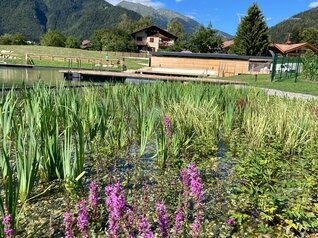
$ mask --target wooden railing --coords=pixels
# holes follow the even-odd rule
[[[149,56],[147,52],[136,53],[134,52],[116,52],[108,51],[104,51],[101,53],[110,55],[115,56],[122,57],[122,58],[126,57],[129,58],[127,57],[138,58],[148,58]]]
[[[81,68],[83,63],[84,64],[89,64],[94,68],[107,68],[116,67],[120,69],[124,69],[124,61],[122,60],[116,59],[106,60],[101,58],[79,57],[66,56],[54,55],[32,54],[28,54],[28,52],[25,56],[26,63],[29,64],[34,64],[34,60],[45,61],[60,62],[64,62],[68,64],[68,67],[74,67]]]

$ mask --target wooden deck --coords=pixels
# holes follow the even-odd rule
[[[232,80],[222,80],[209,78],[195,77],[170,76],[166,76],[146,74],[129,73],[123,72],[98,71],[92,70],[60,70],[59,72],[64,74],[67,79],[69,75],[76,75],[76,78],[80,79],[89,77],[93,78],[96,76],[99,80],[102,78],[114,80],[118,79],[119,81],[126,78],[135,79],[155,80],[164,81],[168,81],[191,82],[198,82],[216,84],[245,84],[244,82]]]

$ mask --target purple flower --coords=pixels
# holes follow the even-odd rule
[[[174,235],[177,236],[182,227],[183,217],[183,211],[181,205],[182,204],[180,204],[177,209],[176,214],[174,227],[173,232]]]
[[[157,213],[159,226],[160,232],[160,236],[165,238],[169,237],[169,225],[167,209],[164,203],[162,202],[158,202],[156,207],[156,211]]]
[[[199,171],[193,163],[191,163],[188,167],[188,172],[190,176],[190,181],[191,189],[192,197],[193,195],[195,201],[200,202],[203,200],[203,186],[201,180]]]
[[[118,237],[119,227],[119,223],[122,218],[123,218],[126,207],[124,195],[120,184],[119,182],[115,184],[107,186],[105,190],[105,193],[107,197],[106,202],[107,211],[109,212],[109,233],[112,235],[110,236],[116,238]]]
[[[169,116],[165,115],[164,120],[165,127],[167,136],[169,139],[170,141],[171,139],[172,134],[171,131],[171,122]]]
[[[76,209],[78,214],[77,219],[77,224],[78,228],[81,233],[83,238],[88,238],[89,226],[89,217],[87,205],[85,198],[78,203],[76,205]]]
[[[203,194],[203,187],[199,171],[193,163],[190,163],[188,167],[188,173],[190,177],[191,194],[192,194],[194,201],[194,210],[195,208],[194,217],[194,222],[192,227],[193,231],[192,237],[198,237],[200,228],[204,219],[203,206],[202,204],[204,192]]]
[[[74,223],[73,214],[71,212],[67,212],[65,213],[64,214],[65,231],[65,238],[75,238],[73,228],[72,230],[73,221]]]
[[[5,238],[13,238],[13,230],[11,228],[11,224],[12,218],[10,214],[8,214],[8,215],[4,217],[2,223],[4,226],[4,228]]]
[[[99,219],[98,208],[98,191],[97,193],[98,188],[98,184],[96,182],[92,181],[90,184],[89,189],[89,199],[91,208],[92,208],[95,221]]]
[[[227,224],[230,225],[234,225],[235,223],[235,219],[234,218],[230,218],[227,220]]]
[[[154,236],[151,230],[151,228],[147,218],[144,214],[141,218],[141,220],[138,225],[138,229],[139,235],[143,238],[154,238]]]
[[[190,183],[190,179],[189,174],[187,169],[182,169],[181,174],[182,178],[183,190],[183,195],[185,203],[185,208],[188,209],[190,204],[189,203],[189,197],[190,191],[189,193]]]

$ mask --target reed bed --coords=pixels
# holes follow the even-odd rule
[[[249,236],[263,234],[290,237],[318,233],[317,162],[318,140],[317,133],[318,115],[315,101],[290,100],[271,97],[256,89],[236,89],[231,86],[215,86],[200,84],[155,83],[136,85],[106,85],[100,88],[67,89],[62,86],[53,91],[40,84],[35,84],[32,90],[25,89],[18,93],[14,91],[2,92],[0,99],[0,173],[1,177],[0,216],[5,221],[0,228],[1,235],[5,236],[10,228],[16,237],[43,237],[25,216],[28,207],[46,195],[55,184],[59,184],[61,195],[68,203],[60,209],[68,214],[68,223],[62,225],[61,216],[54,229],[52,223],[46,225],[53,230],[49,237],[59,237],[64,230],[72,238],[71,230],[79,237],[95,237],[105,235],[109,237],[146,237],[146,231],[138,232],[138,222],[148,223],[152,236],[167,237],[208,237]],[[116,232],[110,228],[110,217],[115,212],[104,204],[113,196],[126,197],[125,215],[129,206],[137,218],[131,223],[132,231],[123,225]],[[203,182],[204,198],[190,191],[191,198],[184,195],[186,187],[180,176],[181,171],[191,174],[196,173]],[[75,220],[85,213],[86,195],[89,185],[95,192],[99,207],[90,207],[88,212],[95,218],[89,218],[87,228],[77,228]],[[175,210],[184,212],[181,233],[173,233]],[[170,223],[163,232],[162,217],[167,217]],[[119,224],[128,222],[123,215]],[[106,185],[108,189],[105,197],[103,190]],[[190,207],[184,206],[185,201],[189,201]],[[198,224],[198,232],[192,227]]]

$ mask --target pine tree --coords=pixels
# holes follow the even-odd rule
[[[262,13],[256,2],[248,10],[248,15],[242,19],[238,28],[236,36],[234,40],[235,44],[231,50],[231,53],[242,55],[246,55],[261,56],[268,54],[269,40],[268,28],[266,22]]]

